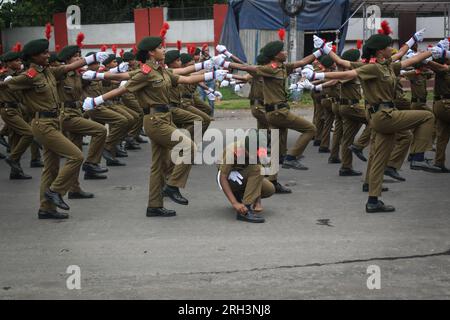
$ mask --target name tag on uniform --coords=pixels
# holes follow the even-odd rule
[[[161,80],[156,80],[152,82],[152,86],[155,87],[161,87],[163,85],[164,81],[163,79],[159,79]]]
[[[73,87],[68,86],[64,86],[64,90],[69,91],[73,90]]]

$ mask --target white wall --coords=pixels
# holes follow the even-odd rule
[[[68,30],[68,39],[69,45],[76,44],[77,35],[82,31],[85,35],[84,44],[118,44],[135,43],[135,27],[134,23],[122,23],[118,24],[109,24],[87,25],[82,25],[81,29],[77,30]]]
[[[195,21],[169,21],[170,27],[167,36],[167,42],[174,43],[178,40],[181,40],[183,43],[196,42],[202,43],[207,42],[214,42],[214,20],[197,20]]]
[[[17,42],[21,42],[23,47],[29,41],[41,38],[45,38],[45,27],[22,27],[18,28],[11,28],[2,30],[2,35],[3,51],[5,52],[10,50]],[[52,38],[50,40],[50,50],[54,50],[54,34],[52,34]]]

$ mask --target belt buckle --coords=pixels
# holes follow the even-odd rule
[[[368,108],[369,112],[373,114],[377,112],[377,111],[374,106],[371,106]]]

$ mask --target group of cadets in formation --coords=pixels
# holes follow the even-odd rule
[[[181,161],[173,161],[171,151],[176,146],[191,149],[191,157],[195,158],[197,147],[193,141],[195,122],[201,122],[203,135],[213,119],[213,108],[199,96],[199,88],[211,102],[222,95],[205,84],[235,85],[237,91],[243,83],[250,83],[251,88],[249,96],[252,115],[257,119],[257,129],[269,130],[278,128],[280,163],[283,169],[308,170],[302,161],[309,143],[319,148],[319,153],[330,154],[328,163],[341,165],[339,177],[358,177],[364,174],[353,169],[353,155],[368,163],[363,191],[370,194],[365,208],[367,213],[392,212],[396,209],[380,201],[381,194],[389,190],[382,185],[384,175],[405,182],[399,171],[408,157],[411,169],[435,173],[448,173],[445,163],[446,148],[450,137],[450,61],[449,40],[445,39],[424,51],[418,51],[418,44],[423,41],[425,30],[419,31],[397,51],[392,48],[391,30],[385,21],[379,32],[354,49],[347,50],[340,56],[335,53],[333,44],[314,36],[315,52],[299,61],[288,63],[284,43],[285,31],[279,30],[280,41],[270,42],[262,49],[255,65],[246,64],[221,45],[216,48],[218,55],[211,58],[207,44],[200,49],[188,45],[188,53],[182,53],[180,41],[177,50],[165,51],[165,35],[170,27],[165,23],[160,37],[145,37],[132,51],[109,54],[104,49],[81,56],[84,34],[79,34],[76,45],[67,46],[56,52],[49,52],[49,38],[31,41],[23,47],[19,44],[1,56],[0,111],[4,126],[0,134],[0,141],[8,150],[8,155],[0,154],[11,168],[10,179],[27,180],[32,178],[23,171],[20,161],[27,148],[31,150],[31,168],[42,168],[38,219],[67,219],[69,215],[56,209],[71,210],[63,198],[67,194],[70,199],[90,199],[94,194],[83,191],[79,179],[80,169],[84,172],[84,180],[107,180],[108,167],[126,166],[122,159],[128,157],[128,150],[138,150],[150,140],[152,156],[147,217],[174,217],[177,213],[164,207],[165,196],[182,206],[190,203],[179,191],[186,187],[192,165]],[[267,155],[260,133],[256,129],[247,131],[246,138],[225,147],[217,181],[237,214],[237,220],[255,223],[264,223],[262,200],[275,194],[289,194],[293,192],[279,183],[277,175],[263,176],[261,159]],[[310,91],[314,104],[314,118],[313,123],[289,110],[289,91]],[[192,135],[183,137],[180,144],[171,138],[177,129],[185,129]],[[288,129],[300,132],[299,139],[288,149]],[[432,105],[428,99],[427,83],[433,77],[435,85]],[[406,99],[402,84],[406,79],[411,85],[411,99]],[[287,88],[287,81],[296,72],[301,80]],[[86,159],[83,154],[83,137],[90,137]],[[424,156],[429,150],[437,153],[433,162]],[[250,146],[252,141],[258,141],[257,153]],[[101,165],[102,157],[106,160],[106,168]],[[66,159],[60,169],[60,158]],[[242,163],[237,161],[241,156],[246,160]],[[236,159],[231,164],[226,158]]]

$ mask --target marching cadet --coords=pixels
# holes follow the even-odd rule
[[[395,134],[400,131],[413,130],[414,134],[414,140],[412,146],[413,157],[412,167],[416,170],[434,171],[433,167],[425,161],[424,154],[431,145],[432,135],[431,129],[435,118],[427,111],[400,111],[394,107],[396,78],[400,73],[401,69],[407,68],[431,56],[431,52],[425,52],[405,61],[393,63],[404,55],[409,48],[418,41],[423,39],[424,29],[414,35],[397,55],[392,56],[392,39],[387,32],[371,36],[366,42],[363,51],[363,57],[372,62],[353,70],[327,73],[315,73],[307,68],[302,71],[302,75],[310,80],[317,80],[330,79],[345,80],[360,79],[364,94],[369,104],[368,111],[371,127],[375,135],[375,140],[371,147],[373,151],[373,160],[370,171],[369,184],[369,198],[366,207],[367,213],[388,212],[396,211],[394,207],[385,205],[379,198],[382,192],[383,175],[395,142]],[[317,46],[322,48],[327,55],[332,49],[318,37],[315,41]]]
[[[91,136],[90,144],[87,158],[82,168],[85,173],[85,177],[89,180],[97,180],[106,179],[107,177],[101,174],[108,172],[108,169],[100,167],[100,165],[107,134],[106,128],[102,125],[94,121],[84,118],[82,110],[82,102],[84,99],[81,76],[78,70],[67,72],[65,77],[58,82],[58,92],[63,108],[61,113],[62,119],[62,130],[77,147],[82,151],[83,136]],[[64,62],[65,65],[69,65],[75,62],[82,60],[81,55],[81,44],[79,41],[78,45],[67,46],[62,49],[58,55],[58,60]],[[93,194],[84,192],[81,188],[77,178],[76,181],[69,191],[69,199],[85,199],[94,198]]]
[[[139,43],[137,57],[139,61],[143,63],[141,68],[138,72],[112,74],[108,73],[99,75],[94,72],[85,74],[86,78],[90,76],[107,80],[112,79],[122,81],[128,80],[126,85],[96,98],[87,98],[84,103],[84,110],[94,109],[105,101],[112,99],[128,91],[135,94],[144,110],[145,115],[144,122],[144,128],[152,143],[152,166],[149,187],[149,199],[147,213],[147,217],[172,217],[176,215],[176,211],[164,209],[163,197],[166,196],[181,205],[188,205],[189,201],[181,195],[180,188],[185,188],[196,152],[196,146],[190,138],[178,131],[181,141],[172,141],[172,135],[177,129],[173,122],[168,91],[170,87],[180,84],[193,84],[214,79],[221,81],[225,79],[227,71],[220,70],[203,74],[186,77],[178,74],[189,74],[205,69],[211,70],[215,67],[212,62],[203,62],[187,68],[174,69],[172,74],[166,70],[164,63],[165,51],[162,37],[146,37]],[[167,164],[171,156],[171,151],[176,147],[174,154],[177,158],[173,161],[175,165],[171,175],[166,179],[165,175]],[[189,154],[181,156],[179,150],[190,150]],[[183,161],[191,159],[190,163]]]
[[[250,102],[251,108],[251,112],[253,116],[257,121],[257,129],[264,129],[269,130],[269,124],[267,120],[264,105],[264,79],[258,76],[255,72],[251,77],[251,87],[249,95]],[[258,66],[268,65],[271,61],[263,55],[261,54],[257,56],[256,62]]]
[[[229,201],[237,213],[237,220],[252,223],[264,223],[265,219],[260,215],[263,211],[261,200],[272,196],[275,192],[275,187],[270,181],[266,179],[262,173],[262,167],[260,161],[261,148],[268,144],[263,144],[260,140],[260,134],[255,129],[246,134],[245,141],[237,141],[226,147],[223,153],[222,161],[219,167],[218,180],[220,186]],[[252,149],[252,143],[255,144],[255,150]],[[229,160],[233,160],[230,164]]]
[[[323,92],[321,91],[311,90],[311,96],[313,101],[314,107],[314,114],[313,123],[316,127],[317,132],[315,137],[313,147],[320,147],[322,142],[321,139],[322,139],[324,123],[323,110],[321,103],[323,96]],[[314,70],[317,72],[323,71],[323,67],[317,58],[313,63]],[[315,49],[316,52],[320,49]]]
[[[14,91],[7,87],[0,89],[0,113],[3,120],[8,127],[9,133],[9,143],[11,150],[10,154],[5,160],[11,168],[10,177],[11,180],[28,180],[33,178],[24,173],[20,163],[20,159],[24,153],[33,142],[33,134],[30,126],[25,120],[20,105],[22,102],[21,92]],[[22,72],[22,62],[20,58],[20,53],[15,51],[10,51],[2,55],[1,59],[6,67],[6,71],[1,76],[2,81],[7,81],[18,75]]]
[[[80,149],[62,134],[59,113],[60,102],[57,90],[57,81],[63,79],[66,74],[96,61],[102,61],[106,58],[103,52],[77,61],[71,64],[55,67],[48,67],[49,53],[49,42],[46,38],[31,41],[25,45],[22,52],[23,58],[29,65],[27,71],[1,84],[1,88],[7,86],[10,90],[22,92],[23,98],[23,103],[32,109],[35,113],[35,117],[32,123],[32,131],[34,136],[43,147],[44,151],[44,168],[42,173],[40,195],[41,203],[38,215],[40,219],[68,219],[68,214],[57,212],[56,207],[65,210],[71,209],[64,201],[62,197],[68,192],[75,182],[83,161],[83,155]],[[66,158],[64,167],[59,171],[60,156]]]

